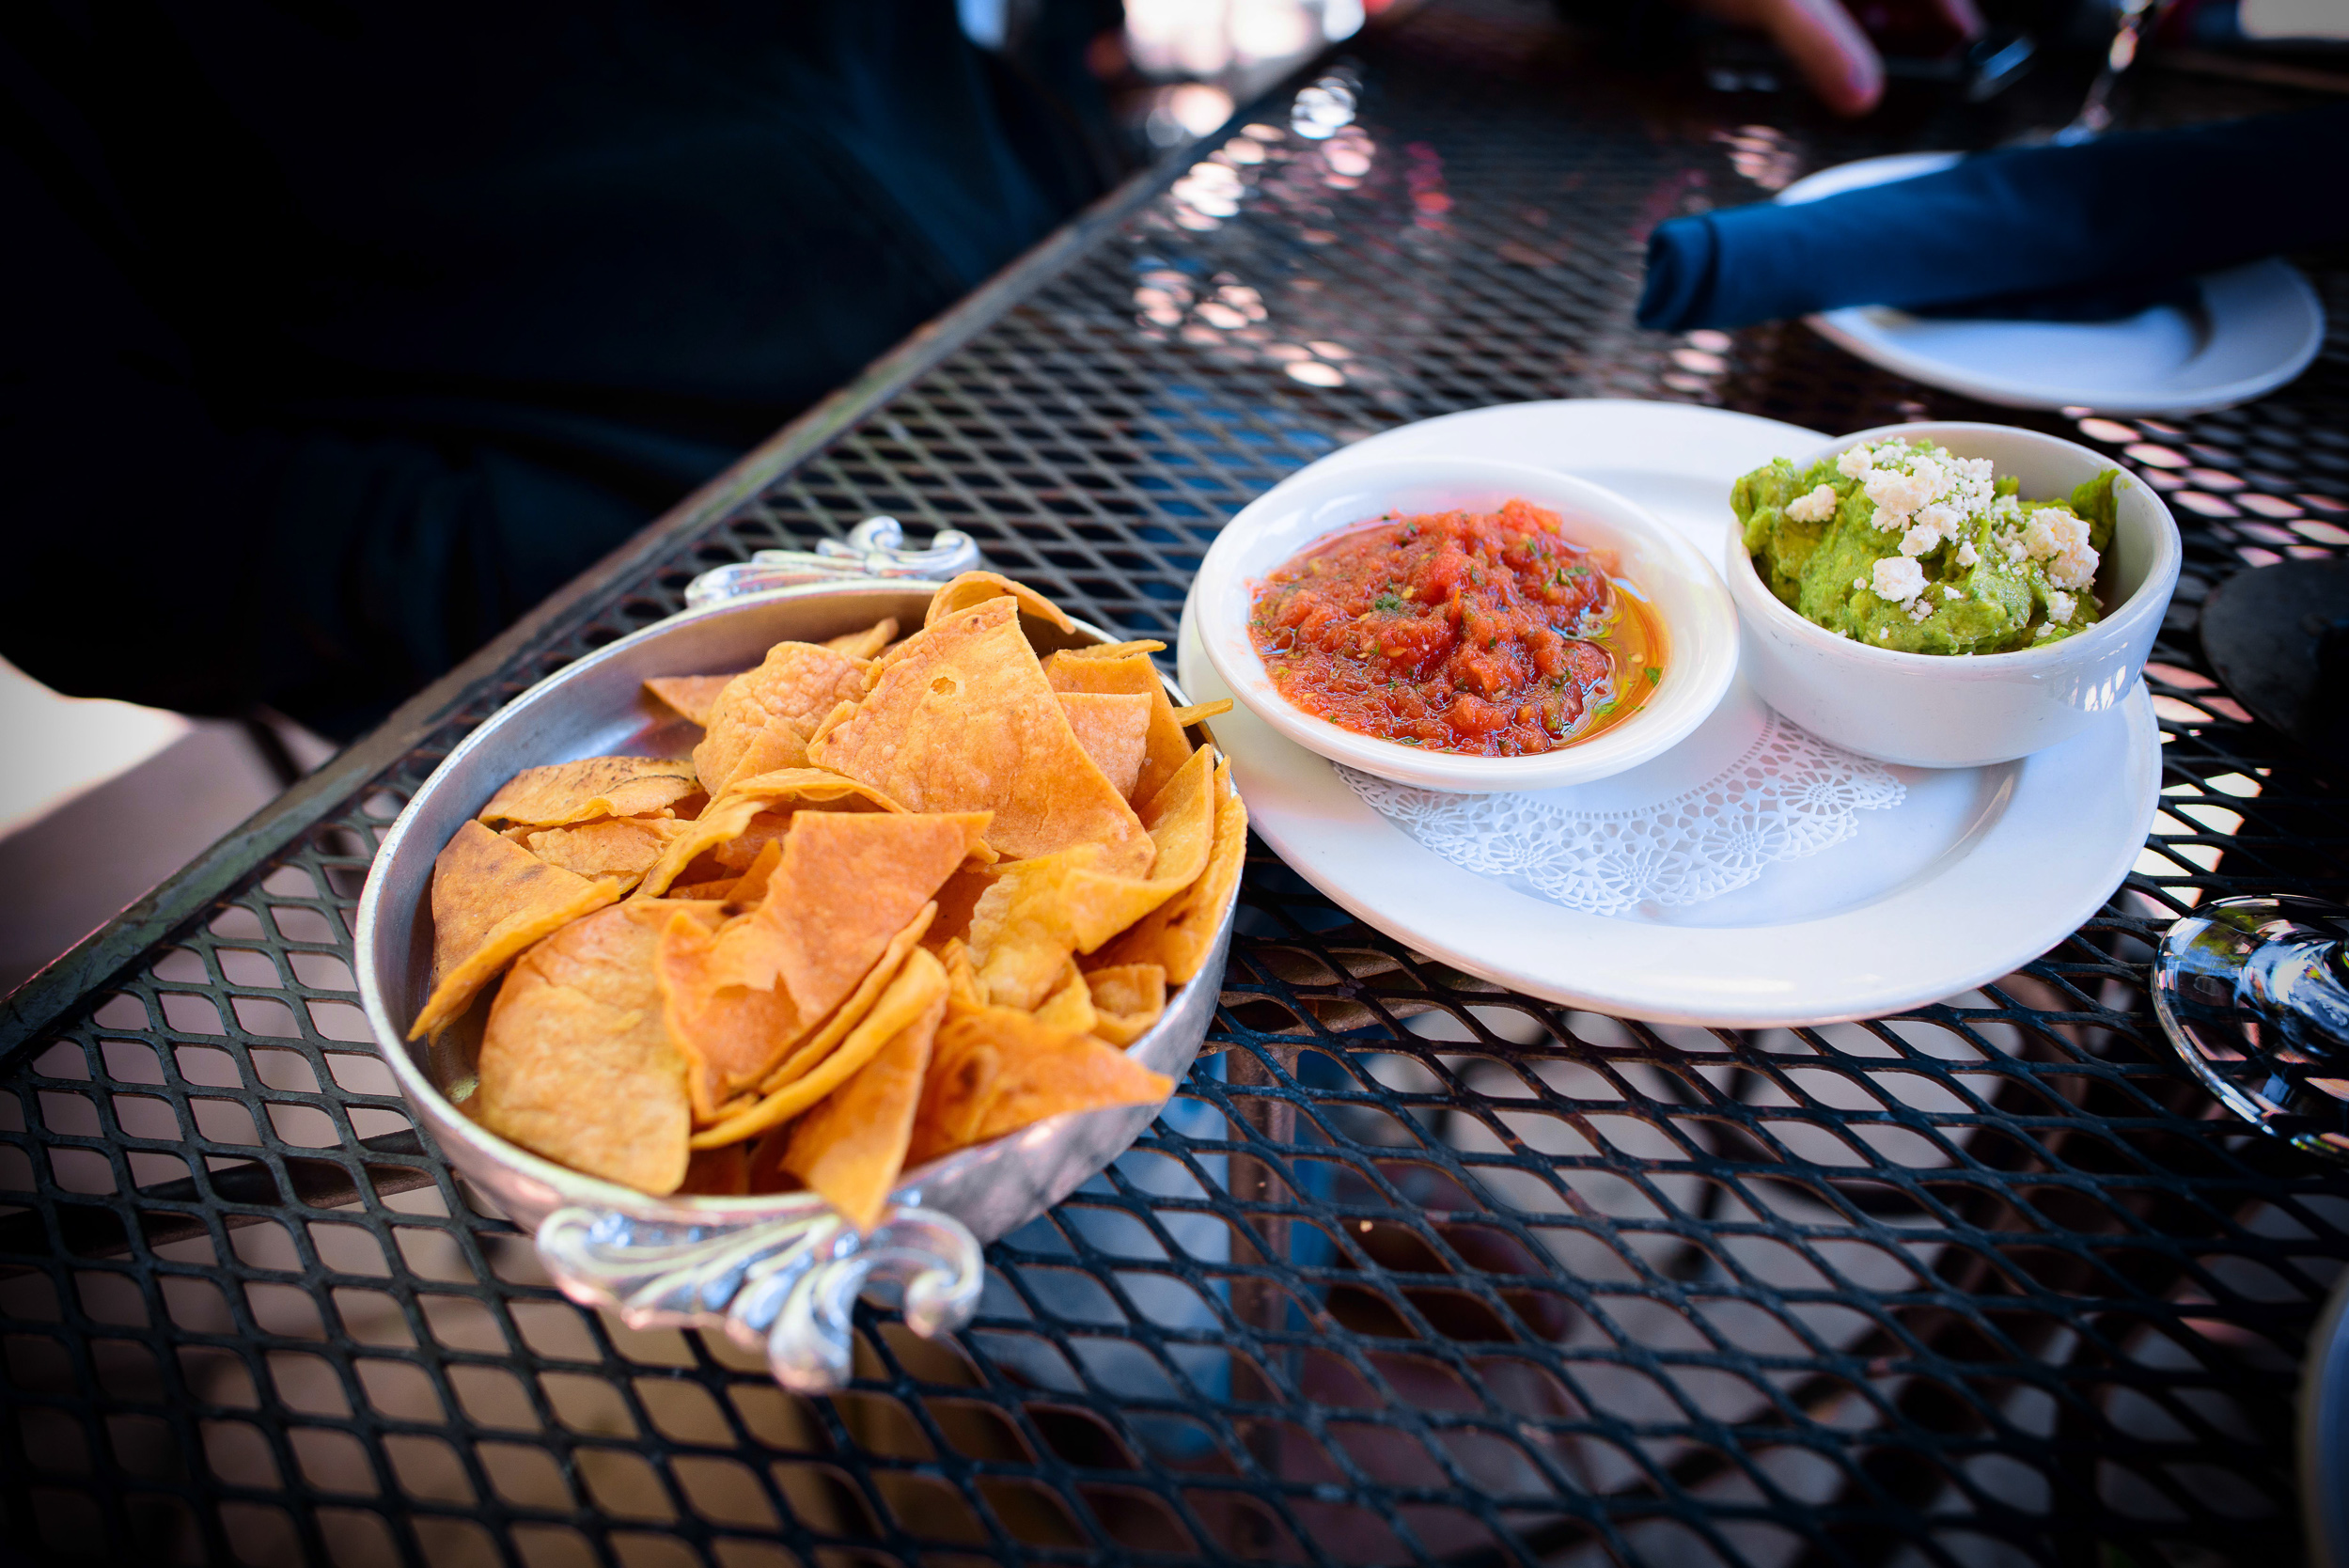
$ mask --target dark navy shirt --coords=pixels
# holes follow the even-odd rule
[[[1103,182],[1065,102],[963,40],[951,0],[578,1],[462,6],[422,0],[16,0],[0,22],[0,449],[10,557],[0,568],[0,652],[56,687],[214,712],[264,700],[341,731],[382,712],[1033,243]],[[1071,38],[1115,16],[1093,2]]]

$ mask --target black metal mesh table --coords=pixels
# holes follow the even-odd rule
[[[1190,571],[1222,520],[1290,470],[1376,428],[1496,400],[1598,394],[1706,401],[1837,431],[1922,415],[2004,417],[1856,365],[1792,325],[1670,339],[1628,325],[1645,228],[1697,203],[1751,200],[1809,168],[1891,146],[1987,141],[2020,107],[1914,115],[1862,133],[1809,122],[1783,99],[1643,97],[1574,65],[1520,9],[1437,8],[1270,102],[1171,183],[1132,190],[785,434],[8,1003],[0,1091],[0,1552],[63,1560],[716,1564],[1111,1560],[2217,1563],[2293,1555],[2292,1379],[2319,1298],[2349,1249],[2349,1181],[2215,1117],[2152,1030],[2141,980],[2147,939],[2192,901],[2237,887],[2342,893],[2339,789],[2215,691],[2194,638],[2196,601],[2228,572],[2349,547],[2349,364],[2340,332],[2305,378],[2257,405],[2177,422],[2022,416],[2101,445],[2167,493],[2187,529],[2188,570],[2150,678],[2165,729],[2165,809],[2138,872],[2085,931],[2010,979],[1891,1021],[1790,1032],[1658,1028],[1546,1007],[1453,974],[1347,918],[1260,851],[1212,1053],[1136,1152],[1045,1219],[998,1246],[979,1322],[947,1344],[867,1311],[853,1391],[818,1401],[781,1394],[753,1357],[699,1335],[630,1332],[556,1295],[510,1226],[477,1212],[404,1116],[353,1005],[349,921],[374,838],[458,737],[540,674],[672,610],[695,571],[884,512],[977,534],[993,563],[1123,633],[1170,637]],[[2185,118],[2270,102],[2156,79],[2139,116]],[[2336,322],[2349,316],[2349,272],[2318,266]]]

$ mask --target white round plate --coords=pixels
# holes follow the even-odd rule
[[[2316,293],[2298,271],[2276,258],[2201,274],[2202,311],[2158,306],[2125,319],[2103,322],[1931,320],[1882,306],[1847,307],[1805,318],[1811,328],[1861,359],[1924,383],[2004,406],[2044,409],[2086,408],[2115,415],[2190,414],[2246,401],[2292,380],[2311,361],[2323,342],[2326,318]],[[1794,204],[1939,170],[1960,161],[1957,152],[1928,152],[1881,156],[1821,170],[1785,188],[1776,200]]]
[[[1908,789],[1902,806],[1859,813],[1856,834],[1822,853],[1768,866],[1757,882],[1704,903],[1605,916],[1576,913],[1450,864],[1372,809],[1323,760],[1240,708],[1212,722],[1258,832],[1294,869],[1348,912],[1429,955],[1515,990],[1564,1004],[1651,1020],[1736,1027],[1795,1026],[1877,1016],[1958,994],[2010,972],[2055,946],[2098,910],[2141,852],[2159,793],[2159,738],[2142,684],[2086,734],[2022,760],[1981,769],[1891,769]],[[1524,462],[1568,472],[1630,495],[1719,560],[1729,544],[1728,490],[1737,477],[1777,456],[1812,448],[1828,438],[1802,428],[1703,407],[1613,400],[1566,400],[1505,406],[1446,416],[1374,436],[1323,460],[1306,472],[1376,459],[1440,453]],[[1186,606],[1178,656],[1181,681],[1194,702],[1229,696],[1205,658]],[[1741,681],[1722,706],[1751,700]],[[1670,768],[1676,752],[1645,766]]]

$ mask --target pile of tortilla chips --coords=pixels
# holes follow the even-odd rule
[[[565,1165],[657,1195],[815,1189],[862,1229],[876,1224],[903,1168],[1066,1111],[1163,1102],[1173,1085],[1123,1054],[1199,968],[1240,875],[1246,820],[1225,762],[1184,732],[1215,709],[1173,709],[1142,641],[1039,655],[1021,628],[1021,612],[1071,630],[1057,607],[993,573],[972,572],[939,589],[923,627],[900,641],[894,620],[822,644],[781,642],[751,671],[648,681],[650,695],[704,729],[690,759],[604,757],[525,770],[454,836],[434,863],[432,988],[410,1038],[437,1034],[490,996],[470,1113],[493,1131]]]

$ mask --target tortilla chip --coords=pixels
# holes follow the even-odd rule
[[[1179,886],[1099,872],[1097,847],[1087,845],[1031,860],[1012,863],[974,909],[968,945],[981,991],[993,1004],[1026,1010],[1038,1008],[1060,980],[1063,967],[1074,954],[1092,952],[1180,890]]]
[[[1028,1015],[1010,1009],[989,1008],[948,1016],[939,1028],[905,1165],[913,1168],[959,1148],[982,1142],[1062,1112],[1165,1102],[1174,1083],[1091,1036],[1058,1034]]]
[[[805,730],[786,719],[754,713],[719,722],[695,751],[696,766],[715,796],[739,780],[779,770],[804,768],[807,763]]]
[[[737,676],[729,674],[660,677],[647,679],[643,683],[645,690],[658,700],[693,723],[706,727],[710,713],[721,692]]]
[[[751,1137],[799,1115],[829,1094],[870,1059],[885,1044],[944,1000],[947,980],[936,960],[916,945],[908,949],[904,963],[870,1010],[828,1057],[805,1076],[772,1092],[747,1110],[692,1136],[692,1148],[712,1148]]]
[[[672,886],[662,896],[667,900],[680,900],[723,902],[728,899],[741,879],[736,876]]]
[[[787,641],[774,645],[759,666],[732,679],[721,692],[708,713],[705,737],[695,752],[696,770],[716,795],[735,778],[805,764],[804,740],[840,701],[861,696],[865,682],[863,665],[822,645]]]
[[[1233,707],[1232,699],[1226,698],[1172,709],[1172,714],[1178,725],[1186,728],[1230,712]]]
[[[1002,1074],[1002,1051],[990,1035],[963,1032],[959,1027],[983,1014],[949,1014],[933,1042],[932,1055],[904,1165],[916,1168],[945,1153],[971,1143],[979,1117]],[[1008,1010],[985,1009],[984,1013],[1001,1013],[1006,1019],[1025,1017]]]
[[[802,1183],[780,1168],[781,1156],[788,1147],[791,1130],[787,1125],[744,1142],[723,1146],[746,1149],[748,1191],[754,1194],[767,1194],[802,1190]]]
[[[1151,799],[1191,754],[1193,748],[1175,714],[1156,667],[1145,653],[1107,647],[1057,651],[1043,663],[1047,680],[1057,693],[1135,694],[1149,698],[1151,713],[1146,734],[1144,758],[1129,799],[1138,802]]]
[[[843,793],[830,800],[812,801],[803,805],[793,801],[778,809],[765,809],[752,817],[740,835],[712,851],[713,859],[721,867],[737,871],[745,870],[770,843],[779,846],[789,830],[791,817],[797,809],[815,809],[863,811],[885,809],[859,794]],[[804,770],[815,774],[822,770]]]
[[[935,1033],[945,1014],[946,999],[943,986],[926,1009],[910,1023],[889,1037],[861,1068],[797,1121],[777,1164],[822,1196],[861,1232],[870,1231],[880,1220],[903,1166]]]
[[[865,688],[864,662],[822,645],[787,641],[773,645],[760,666],[735,679],[722,694],[712,714],[714,723],[729,714],[757,709],[808,731],[841,700],[853,700]]]
[[[811,760],[866,783],[918,811],[993,811],[987,841],[1008,856],[1035,856],[1080,843],[1102,843],[1109,869],[1139,871],[1151,853],[1140,820],[1082,748],[1017,623],[1014,602],[998,597],[926,628],[884,667],[864,700],[829,721],[809,742]]]
[[[981,993],[991,1003],[1026,1010],[1036,1007],[1057,980],[1063,964],[1082,947],[1085,933],[1104,939],[1133,922],[1114,920],[1082,901],[1075,883],[1079,872],[1099,865],[1099,846],[1080,845],[1056,854],[1010,863],[974,906],[967,941]]]
[[[1163,1009],[1167,996],[1167,981],[1163,967],[1152,963],[1097,967],[1086,975],[1097,1010],[1109,1014],[1154,1013]]]
[[[1144,760],[1152,708],[1146,694],[1059,693],[1059,702],[1080,745],[1121,795],[1131,799]]]
[[[956,867],[986,824],[985,814],[808,813],[797,813],[757,910],[728,922],[712,937],[682,930],[665,939],[660,961],[675,1032],[695,1068],[688,1084],[697,1121],[721,1120],[731,1098],[754,1087],[769,1091],[811,1070],[856,1016],[843,1006],[885,956],[903,954],[934,915],[927,895]],[[794,1051],[805,1035],[836,1009],[832,1029]]]
[[[957,576],[938,588],[925,615],[924,628],[932,627],[955,614],[998,597],[1010,597],[1019,612],[1031,615],[1073,635],[1075,626],[1059,607],[1036,590],[994,572],[976,570]]]
[[[1215,808],[1213,751],[1202,747],[1146,808],[1156,855],[1149,878],[1104,872],[1096,847],[1088,845],[1008,865],[974,908],[968,942],[981,989],[994,1004],[1025,1009],[1039,1007],[1073,953],[1090,953],[1192,885],[1209,864]]]
[[[717,1149],[691,1152],[684,1178],[675,1190],[678,1195],[741,1196],[749,1194],[749,1163],[744,1145],[735,1144]]]
[[[1149,876],[1154,882],[1186,886],[1205,869],[1212,852],[1218,756],[1212,748],[1200,747],[1140,810],[1155,850]]]
[[[1033,1012],[1037,1022],[1055,1032],[1072,1035],[1087,1034],[1094,1031],[1096,1013],[1088,983],[1073,960],[1065,963],[1061,979]]]
[[[701,855],[738,838],[767,803],[758,796],[736,794],[723,801],[713,801],[690,825],[689,831],[671,843],[661,858],[646,874],[637,890],[637,897],[659,897]]]
[[[975,905],[1001,874],[1001,868],[994,866],[975,868],[965,865],[943,884],[934,896],[940,912],[925,943],[936,951],[948,940],[967,937]]]
[[[729,902],[747,909],[757,906],[766,899],[771,880],[782,855],[782,846],[779,839],[769,839],[760,848],[728,891]]]
[[[822,645],[853,660],[869,660],[875,657],[897,637],[899,623],[895,618],[885,618],[861,632],[848,634],[828,639]]]
[[[724,981],[718,956],[718,933],[681,914],[661,931],[654,962],[670,1035],[685,1059],[684,1085],[696,1123],[716,1121],[727,1102],[759,1083],[813,1021],[782,988],[763,989]]]
[[[740,834],[711,851],[711,856],[718,866],[739,873],[744,872],[771,846],[779,852],[781,843],[788,832],[794,808],[788,806],[781,809],[762,809],[752,816]]]
[[[524,770],[507,782],[478,814],[479,821],[539,827],[559,826],[603,817],[625,818],[665,812],[702,790],[697,776],[683,760],[623,757],[598,757]]]
[[[854,786],[854,792],[840,792],[828,799],[812,799],[804,804],[793,803],[780,809],[763,810],[752,817],[740,835],[711,852],[715,863],[730,870],[745,870],[770,843],[779,846],[788,832],[795,809],[862,811],[895,810],[884,798]],[[971,847],[970,861],[991,863],[998,856],[982,840]],[[822,770],[805,770],[820,774]]]
[[[1120,1106],[1162,1105],[1170,1097],[1175,1082],[1091,1036],[1074,1038],[1049,1051],[1026,1058],[998,1055],[999,1078],[994,1094],[970,1132],[969,1142],[984,1142],[1063,1113]]]
[[[903,809],[878,792],[841,776],[818,769],[783,769],[740,780],[703,809],[687,833],[680,837],[644,878],[638,896],[661,895],[700,855],[743,838],[761,813],[774,808],[787,824],[790,811],[809,807],[896,811]]]
[[[814,808],[851,811],[901,812],[909,809],[885,793],[853,779],[824,769],[811,767],[780,770],[738,780],[728,792],[726,800],[757,799],[776,809],[792,810]]]
[[[535,947],[515,964],[491,1011],[478,1058],[479,1088],[467,1105],[489,1130],[571,1168],[655,1195],[673,1192],[687,1174],[690,1121],[685,1062],[668,1034],[652,955],[669,923],[699,924],[707,914],[673,905],[630,902],[580,918]]]
[[[574,920],[616,901],[625,889],[618,880],[590,880],[547,863],[475,821],[462,826],[435,860],[430,894],[435,933],[431,993],[408,1031],[411,1041],[436,1034],[465,1011],[477,994],[524,950]]]
[[[867,1014],[901,966],[906,953],[918,942],[935,916],[935,904],[928,904],[891,942],[849,997],[757,1086],[760,1096],[790,1084],[812,1070]]]
[[[984,813],[910,814],[812,812],[795,813],[768,896],[756,912],[720,933],[711,972],[715,984],[787,989],[810,1025],[838,1005],[953,870],[987,825]]]
[[[531,854],[542,861],[587,878],[619,878],[624,889],[634,886],[675,839],[692,827],[690,823],[672,817],[609,818],[565,827],[527,830],[523,841]]]
[[[988,1005],[979,988],[965,944],[959,939],[952,939],[934,950],[948,979],[948,1006],[950,1011],[975,1011]]]
[[[1205,963],[1216,931],[1245,868],[1247,819],[1245,806],[1231,785],[1228,760],[1216,766],[1214,840],[1207,868],[1187,890],[1153,910],[1102,952],[1104,965],[1149,962],[1163,964],[1169,983],[1187,983]]]
[[[1167,1000],[1167,975],[1163,966],[1152,962],[1101,967],[1086,975],[1095,1011],[1095,1021],[1089,1032],[1117,1047],[1124,1048],[1153,1026],[1164,1012]]]

